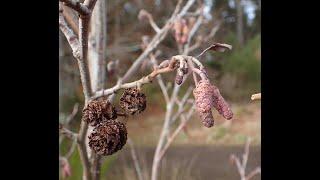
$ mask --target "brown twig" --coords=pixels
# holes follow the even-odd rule
[[[261,98],[261,93],[256,93],[258,94],[254,94],[251,96],[251,100],[260,100]]]

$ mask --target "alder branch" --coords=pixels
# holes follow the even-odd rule
[[[261,168],[259,167],[257,167],[247,175],[245,180],[249,180],[256,175],[261,173]]]
[[[123,89],[135,87],[140,87],[145,84],[150,83],[151,83],[156,76],[163,73],[166,73],[174,71],[177,67],[175,66],[176,62],[176,58],[173,57],[170,62],[170,63],[167,67],[159,69],[154,69],[154,71],[149,74],[150,75],[145,76],[140,79],[133,82],[123,84],[119,83],[113,87],[105,90],[101,90],[96,92],[92,99],[96,99],[97,98],[105,95],[106,96],[117,92],[118,90]]]
[[[76,35],[77,36],[79,35],[78,22],[73,18],[69,8],[63,7],[62,6],[63,10],[63,16],[64,16],[67,23],[68,24],[69,24],[73,31]]]
[[[67,23],[61,11],[59,13],[59,27],[61,31],[65,36],[72,50],[73,54],[74,57],[79,58],[80,56],[80,44],[78,39],[76,35],[72,29]]]
[[[214,26],[210,32],[209,35],[208,35],[204,37],[198,36],[199,37],[193,45],[189,47],[189,52],[191,52],[195,50],[201,46],[201,44],[205,43],[212,39],[216,34],[218,30],[219,30],[221,25],[221,21],[218,21],[217,25]]]
[[[183,0],[179,0],[179,2],[178,2],[174,12],[171,17],[166,23],[163,27],[153,38],[144,51],[134,62],[125,74],[122,79],[123,82],[125,82],[129,80],[129,79],[140,66],[141,64],[150,53],[163,41],[166,36],[168,32],[171,28],[172,24],[175,20],[180,18],[186,14],[186,13],[193,4],[196,1],[194,0],[189,0],[183,8],[180,13],[178,13],[181,7],[182,1]]]
[[[79,13],[79,14],[83,15],[87,15],[91,13],[90,9],[89,8],[78,1],[72,0],[58,0],[61,2],[65,5],[73,9]]]
[[[256,93],[258,94],[254,94],[251,96],[251,100],[260,100],[261,98],[261,93]]]
[[[167,88],[166,88],[161,75],[159,75],[158,77],[157,75],[157,80],[163,94],[166,102],[167,104],[169,101],[169,97],[168,93]],[[153,53],[151,53],[150,56],[151,63],[154,65],[154,69],[156,69],[157,66],[158,68],[158,66],[157,62]]]
[[[131,154],[134,164],[135,169],[137,173],[138,179],[139,180],[143,180],[142,172],[140,164],[137,158],[136,152],[132,141],[129,137],[128,140],[129,141],[127,141],[130,147],[130,150]]]
[[[146,10],[142,9],[142,11],[141,9],[138,16],[139,20],[142,20],[146,18],[151,26],[155,31],[157,33],[161,32],[160,31],[160,28],[158,26],[155,22],[152,15],[148,12]]]
[[[59,133],[71,139],[72,139],[72,140],[77,138],[77,133],[73,132],[65,127],[60,123],[59,126]]]
[[[72,111],[71,114],[68,115],[66,119],[66,124],[69,124],[74,118],[78,112],[79,108],[79,103],[76,103],[74,106]]]
[[[232,154],[230,157],[231,163],[235,163],[238,171],[240,175],[241,180],[248,180],[252,178],[254,176],[259,173],[261,173],[261,168],[259,167],[257,167],[246,176],[245,173],[248,159],[249,155],[249,148],[251,140],[251,138],[249,137],[246,142],[243,155],[242,156],[242,163],[240,160],[236,155]]]
[[[193,105],[190,109],[186,117],[183,113],[181,116],[182,120],[180,124],[168,139],[166,144],[162,150],[161,151],[158,158],[161,159],[162,159],[163,156],[166,152],[171,144],[178,134],[184,127],[186,124],[190,119],[195,109],[195,105]]]
[[[77,144],[77,142],[75,138],[72,142],[72,143],[71,147],[67,153],[64,157],[68,159],[70,158],[74,151]]]

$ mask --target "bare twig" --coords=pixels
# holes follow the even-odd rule
[[[259,167],[257,167],[246,176],[246,180],[249,180],[256,175],[261,173],[261,168]]]
[[[77,142],[75,138],[72,142],[72,143],[71,147],[65,156],[68,160],[69,159],[73,153],[77,144]]]
[[[60,12],[59,15],[59,27],[61,31],[65,36],[73,52],[73,56],[77,58],[81,57],[80,56],[80,44],[78,39],[76,35],[72,29],[72,28],[69,27],[63,15],[62,16],[62,12]]]
[[[138,180],[143,180],[142,172],[140,164],[137,158],[136,152],[132,141],[129,137],[128,140],[129,141],[127,141],[130,147],[131,154],[134,164],[134,166],[136,170],[138,178]]]
[[[240,175],[240,179],[243,180],[249,180],[255,175],[262,172],[260,167],[257,167],[246,176],[246,172],[245,174],[248,159],[249,155],[249,148],[251,140],[251,138],[248,138],[246,143],[245,146],[244,152],[242,156],[242,162],[236,155],[232,154],[230,157],[231,162],[236,164],[237,168],[238,171]]]
[[[78,22],[76,21],[75,20],[72,16],[73,16],[71,10],[71,9],[65,7],[61,7],[63,8],[63,15],[65,18],[68,24],[69,24],[73,31],[76,35],[77,36],[79,35]]]
[[[258,94],[254,94],[251,96],[251,100],[260,100],[261,98],[261,93],[256,93]]]
[[[169,147],[180,131],[184,128],[186,124],[190,119],[193,113],[195,108],[194,104],[190,109],[187,115],[185,116],[183,113],[180,117],[182,118],[182,120],[180,124],[168,139],[166,144],[162,150],[161,151],[159,157],[159,159],[162,159],[163,156],[166,152]]]
[[[79,14],[83,15],[87,15],[91,13],[89,8],[78,1],[72,0],[58,0],[61,2],[65,5],[73,9],[79,13]]]
[[[160,32],[160,28],[158,26],[154,21],[153,17],[150,13],[143,9],[141,10],[140,11],[138,16],[140,20],[144,19],[146,17],[148,19],[149,23],[153,29],[154,29],[156,33],[159,33]]]
[[[167,90],[167,88],[166,88],[161,75],[159,75],[158,77],[157,75],[157,80],[163,94],[166,102],[167,104],[169,101],[169,96]],[[157,65],[158,67],[157,62],[153,54],[151,52],[150,56],[151,62],[154,66],[156,69]]]
[[[63,135],[73,140],[73,139],[77,138],[77,134],[66,128],[61,124],[59,124],[59,132]]]
[[[76,103],[74,106],[72,111],[71,114],[68,115],[66,119],[66,124],[69,124],[74,118],[78,112],[79,107],[79,103]]]

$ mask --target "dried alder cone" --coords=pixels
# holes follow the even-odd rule
[[[122,123],[115,120],[111,120],[109,121],[105,121],[99,124],[94,128],[92,133],[89,136],[89,147],[96,153],[100,155],[104,155],[104,156],[113,154],[121,149],[126,144],[127,138],[127,131],[126,126]]]
[[[83,111],[83,115],[82,119],[86,122],[90,124],[91,126],[95,126],[103,121],[114,120],[117,118],[117,113],[115,108],[108,100],[104,100],[102,99],[100,100],[94,100],[89,103]]]
[[[127,88],[129,89],[125,89],[123,94],[122,95],[121,99],[120,97],[120,102],[119,104],[122,109],[124,109],[125,112],[130,114],[133,115],[136,113],[140,113],[145,110],[146,106],[146,98],[145,94],[141,92],[138,88]]]
[[[214,125],[214,121],[211,109],[212,109],[212,107],[216,108],[219,113],[225,118],[227,119],[231,119],[233,115],[233,114],[229,106],[221,95],[218,89],[218,88],[213,85],[210,84],[209,80],[200,80],[196,87],[193,91],[194,97],[195,97],[196,109],[201,119],[203,124],[207,127],[211,127]]]

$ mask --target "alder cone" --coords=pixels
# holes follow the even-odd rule
[[[120,99],[120,103],[119,104],[122,109],[127,113],[133,115],[136,113],[140,113],[144,111],[146,107],[146,98],[145,94],[140,91],[139,89],[135,88],[127,88],[129,89],[125,89]]]
[[[89,146],[96,154],[105,156],[114,154],[116,152],[122,149],[125,144],[126,144],[127,138],[127,131],[126,126],[122,123],[115,120],[111,120],[109,121],[104,121],[96,126],[91,133],[88,138],[89,138]]]
[[[214,90],[209,81],[204,80],[200,80],[195,89],[193,90],[193,94],[195,98],[196,107],[196,111],[197,111],[201,119],[204,126],[210,128],[208,127],[212,127],[214,125],[214,121],[211,109],[213,106],[213,92]]]
[[[114,120],[117,118],[117,113],[115,108],[109,101],[105,100],[93,100],[87,105],[85,109],[83,109],[83,115],[82,119],[86,122],[90,124],[91,126],[95,126],[103,121]]]

